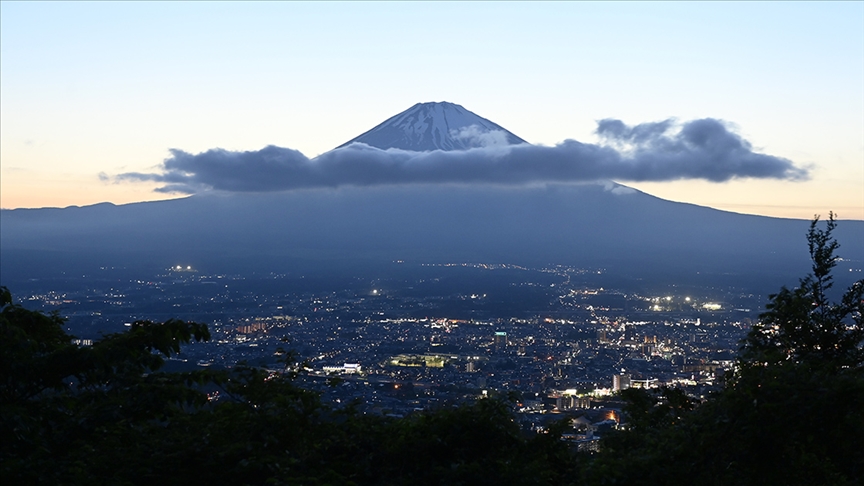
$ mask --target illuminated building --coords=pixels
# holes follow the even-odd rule
[[[494,348],[496,352],[502,351],[506,348],[507,344],[507,332],[496,332],[494,339]]]
[[[613,391],[619,391],[627,389],[631,386],[631,378],[629,374],[622,374],[618,375],[613,375]]]

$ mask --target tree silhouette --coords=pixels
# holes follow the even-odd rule
[[[572,469],[571,457],[558,432],[533,437],[522,435],[505,400],[492,399],[397,419],[359,414],[352,406],[338,409],[325,405],[317,394],[296,385],[294,372],[276,373],[245,366],[222,371],[209,369],[185,373],[162,372],[163,361],[192,341],[210,339],[204,324],[171,320],[161,323],[136,321],[127,332],[109,335],[87,347],[77,346],[63,330],[63,319],[56,314],[47,315],[15,305],[8,290],[0,287],[0,474],[4,484],[330,484],[469,484],[494,479],[495,484],[561,484]],[[223,393],[217,401],[208,393],[217,390]],[[286,365],[294,357],[285,353]]]
[[[767,309],[744,339],[734,372],[723,390],[689,412],[681,399],[670,400],[667,392],[651,393],[642,390],[625,393],[633,427],[603,440],[601,452],[585,471],[586,480],[594,484],[654,485],[658,484],[751,485],[856,485],[864,475],[864,452],[859,443],[864,434],[864,363],[862,359],[862,321],[864,281],[855,282],[836,303],[829,299],[838,246],[832,235],[836,222],[832,213],[821,230],[818,216],[812,221],[807,237],[813,272],[799,281],[799,286],[793,289],[783,288],[771,297]]]
[[[776,294],[771,295],[767,310],[747,336],[739,361],[743,367],[790,364],[806,362],[813,366],[826,366],[838,369],[860,366],[864,362],[862,313],[864,313],[864,281],[857,281],[844,293],[840,302],[831,302],[827,294],[833,286],[832,270],[835,266],[838,258],[835,253],[839,245],[832,235],[836,222],[831,212],[823,230],[818,227],[819,217],[814,218],[807,235],[809,250],[812,262],[812,273],[799,281],[799,286],[791,290],[784,287]]]

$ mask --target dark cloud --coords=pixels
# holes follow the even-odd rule
[[[668,181],[682,179],[702,179],[717,182],[738,178],[766,178],[800,180],[808,178],[808,170],[795,166],[791,160],[754,152],[750,144],[716,119],[695,120],[679,125],[671,120],[628,126],[619,120],[608,119],[598,122],[597,133],[603,142],[598,145],[569,140],[551,147],[526,144],[505,146],[494,144],[462,151],[440,151],[416,152],[394,149],[383,150],[357,143],[328,152],[311,160],[296,150],[272,146],[256,151],[235,152],[216,148],[196,155],[172,148],[171,156],[163,162],[160,173],[126,173],[113,177],[117,181],[154,181],[166,184],[156,190],[160,192],[193,193],[209,188],[239,192],[260,192],[322,187],[452,183],[524,184],[535,182],[575,182],[608,179],[623,181]]]
[[[616,119],[605,119],[598,122],[598,127],[596,131],[601,137],[615,142],[642,143],[658,140],[673,127],[673,120],[668,120],[657,122],[644,123],[631,127]]]

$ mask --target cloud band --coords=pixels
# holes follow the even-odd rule
[[[809,170],[797,166],[787,159],[754,152],[750,143],[728,129],[720,120],[706,118],[679,125],[670,120],[629,126],[619,120],[609,119],[598,121],[597,133],[602,140],[602,144],[587,144],[569,139],[554,146],[486,144],[482,147],[461,151],[414,152],[396,149],[383,150],[358,143],[330,151],[311,160],[294,149],[269,146],[257,151],[236,152],[216,148],[195,155],[173,148],[170,156],[161,164],[161,173],[126,173],[104,179],[118,181],[153,181],[163,183],[156,191],[174,193],[193,193],[208,189],[242,192],[280,191],[307,188],[409,184],[476,183],[517,185],[538,182],[576,182],[609,179],[621,181],[667,181],[683,179],[700,179],[718,182],[739,178],[807,179]],[[484,136],[494,141],[494,134],[474,134],[469,131],[462,136]]]

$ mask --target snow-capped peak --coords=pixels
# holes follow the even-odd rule
[[[527,142],[498,125],[469,111],[460,105],[447,102],[417,103],[407,110],[394,116],[370,130],[338,147],[344,147],[355,142],[359,142],[382,149],[394,148],[417,151],[446,150],[464,150],[482,146],[519,144]]]

